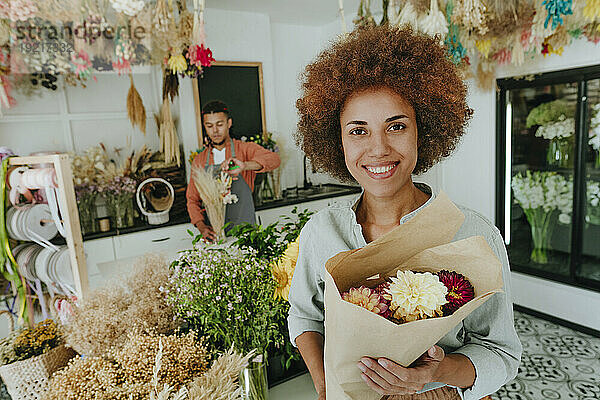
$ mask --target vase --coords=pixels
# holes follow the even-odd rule
[[[593,225],[600,225],[600,207],[592,207],[588,205],[586,218],[586,222]]]
[[[97,232],[96,223],[97,214],[96,203],[96,196],[92,195],[89,195],[79,200],[78,205],[79,218],[80,222],[82,236]]]
[[[573,168],[573,145],[571,141],[567,138],[555,138],[551,140],[548,149],[547,157],[547,161],[548,165],[557,167],[562,168]]]
[[[110,216],[114,218],[115,226],[117,229],[130,227],[134,225],[133,200],[133,195],[128,193],[126,194],[122,194],[107,196],[107,206]]]
[[[550,240],[554,226],[553,219],[556,210],[546,211],[541,207],[534,209],[528,209],[524,210],[531,229],[532,241],[533,247],[530,258],[532,262],[539,264],[548,264],[548,250],[550,247]]]
[[[268,400],[268,388],[266,362],[265,363],[266,358],[261,355],[256,357],[251,361],[250,361],[248,366],[241,371],[239,380],[241,392],[241,400]]]

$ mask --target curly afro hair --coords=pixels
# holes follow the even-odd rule
[[[353,93],[372,88],[386,87],[399,94],[412,105],[415,111],[418,133],[418,159],[413,173],[423,173],[443,158],[449,156],[456,147],[473,112],[466,103],[467,88],[454,64],[446,56],[446,51],[436,38],[413,32],[410,27],[397,28],[384,25],[357,29],[322,52],[316,60],[307,66],[302,78],[302,96],[296,103],[300,118],[295,136],[296,142],[305,153],[315,168],[345,182],[354,181],[345,164],[341,137],[340,114],[346,101]]]

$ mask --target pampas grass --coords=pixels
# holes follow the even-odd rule
[[[135,128],[136,124],[145,136],[146,133],[146,111],[141,97],[134,85],[133,79],[130,73],[130,79],[131,83],[129,91],[127,97],[127,108],[128,116],[130,121]]]
[[[194,183],[199,194],[211,225],[217,236],[222,238],[225,221],[225,214],[226,206],[223,202],[222,195],[222,186],[217,179],[213,178],[213,176],[203,168],[198,166],[192,166],[192,175]]]
[[[206,373],[199,377],[194,379],[188,386],[189,400],[237,400],[240,398],[239,377],[240,371],[248,365],[249,359],[254,356],[254,351],[245,356],[237,353],[232,348],[220,356]]]
[[[124,345],[129,333],[151,330],[160,334],[173,332],[179,325],[178,321],[174,321],[173,309],[167,305],[161,289],[168,284],[168,265],[164,257],[149,255],[138,260],[134,268],[134,273],[126,280],[124,285],[116,282],[110,284],[106,287],[92,291],[78,306],[73,308],[73,313],[64,327],[66,343],[79,353],[88,356],[99,356],[105,354],[112,348],[118,348]]]
[[[169,100],[165,98],[161,107],[160,114],[157,118],[155,114],[155,118],[158,125],[159,141],[159,149],[164,155],[166,164],[170,164],[176,162],[178,166],[181,164],[181,156],[178,138],[175,126],[173,119]]]

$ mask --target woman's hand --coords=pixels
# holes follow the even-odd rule
[[[409,367],[406,368],[388,359],[384,358],[375,359],[364,357],[358,362],[358,367],[362,372],[361,376],[365,381],[373,390],[382,395],[400,395],[413,394],[422,389],[428,383],[436,381],[436,373],[441,362],[445,356],[443,349],[438,346],[433,346]]]

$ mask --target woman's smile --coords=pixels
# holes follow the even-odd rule
[[[389,163],[384,163],[364,165],[363,166],[369,176],[374,179],[385,179],[389,178],[394,175],[397,170],[397,166],[399,165],[399,162],[387,162]]]

